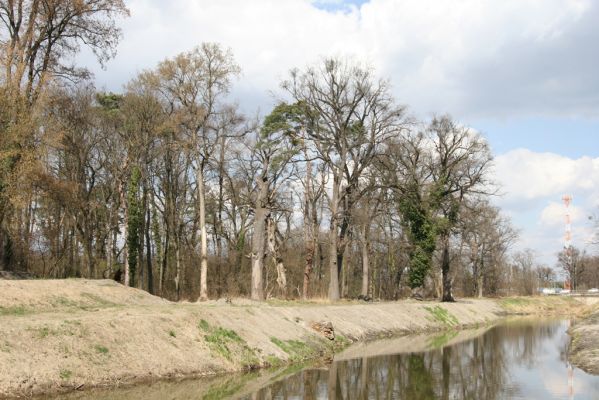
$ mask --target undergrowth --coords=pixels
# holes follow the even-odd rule
[[[452,327],[458,326],[459,322],[455,316],[450,313],[444,308],[440,306],[435,306],[433,307],[424,307],[431,315],[433,320],[441,323],[447,326]]]
[[[233,359],[238,359],[245,368],[251,369],[259,364],[259,360],[254,349],[249,346],[246,341],[242,338],[233,330],[220,327],[216,327],[210,326],[208,322],[202,319],[198,324],[198,328],[205,333],[204,338],[211,350],[229,361],[233,361]]]

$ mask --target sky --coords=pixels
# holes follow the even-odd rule
[[[202,42],[217,42],[231,50],[243,71],[230,96],[245,112],[266,114],[276,101],[280,83],[292,68],[312,65],[326,56],[348,57],[371,66],[380,77],[390,80],[393,92],[399,103],[408,105],[410,112],[422,119],[448,113],[465,125],[477,130],[487,138],[495,155],[494,176],[503,193],[494,199],[521,233],[516,249],[533,248],[541,263],[553,266],[563,241],[565,211],[560,199],[564,193],[573,194],[573,245],[595,253],[599,248],[590,245],[594,221],[588,217],[599,213],[599,33],[599,0],[285,0],[129,0],[131,17],[120,22],[124,34],[116,57],[101,70],[90,53],[83,52],[79,61],[94,71],[98,88],[117,92],[138,73],[154,66],[163,59],[191,49]]]

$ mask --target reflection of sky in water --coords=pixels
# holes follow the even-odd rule
[[[482,399],[569,399],[586,400],[599,399],[599,377],[589,375],[580,370],[574,369],[574,397],[569,397],[568,367],[565,360],[569,345],[569,338],[567,334],[568,323],[556,321],[522,321],[506,324],[493,328],[480,337],[426,352],[367,357],[337,362],[326,370],[305,370],[262,388],[246,399],[278,399],[327,398],[350,399],[404,399],[408,400],[447,399],[477,400]]]
[[[557,325],[555,334],[547,338],[542,338],[538,346],[533,365],[518,363],[516,359],[510,365],[510,388],[518,388],[519,395],[513,395],[513,399],[569,399],[568,367],[562,355],[562,351],[568,344],[569,338],[566,332],[568,323],[562,322]],[[582,371],[573,368],[573,379],[574,399],[599,399],[599,378],[590,376]]]

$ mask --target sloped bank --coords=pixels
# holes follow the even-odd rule
[[[588,373],[599,375],[599,307],[595,306],[593,310],[585,317],[579,320],[570,328],[569,333],[572,338],[570,353],[570,360],[572,364]]]
[[[409,301],[365,304],[347,302],[333,305],[294,303],[258,304],[239,299],[232,304],[206,303],[172,303],[135,289],[127,288],[108,280],[0,281],[0,397],[23,396],[105,386],[112,387],[161,378],[192,376],[206,376],[323,357],[343,348],[350,342],[406,333],[432,331],[490,324],[508,313],[547,313],[567,307],[578,308],[574,303],[557,299],[464,300],[451,304]],[[331,323],[336,339],[328,340],[322,332]]]

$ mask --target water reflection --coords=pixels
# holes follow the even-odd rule
[[[212,378],[211,380],[187,380],[179,382],[161,382],[118,390],[73,393],[65,398],[102,400],[165,399],[179,400],[204,399],[244,399],[259,400],[282,399],[350,399],[457,400],[534,399],[599,399],[599,377],[588,375],[579,370],[574,370],[571,385],[575,391],[570,395],[567,358],[570,342],[567,332],[568,321],[545,321],[520,319],[491,328],[468,331],[438,333],[434,335],[405,337],[356,345],[337,355],[333,364],[303,369],[294,366],[288,369]]]
[[[306,370],[266,386],[251,394],[242,397],[248,399],[405,399],[411,400],[448,399],[568,399],[568,370],[565,358],[569,344],[566,322],[540,322],[520,321],[497,326],[480,336],[470,340],[425,351],[371,357],[367,354],[360,358],[334,362],[328,369]],[[577,369],[574,373],[574,399],[599,399],[599,377],[592,377]]]

